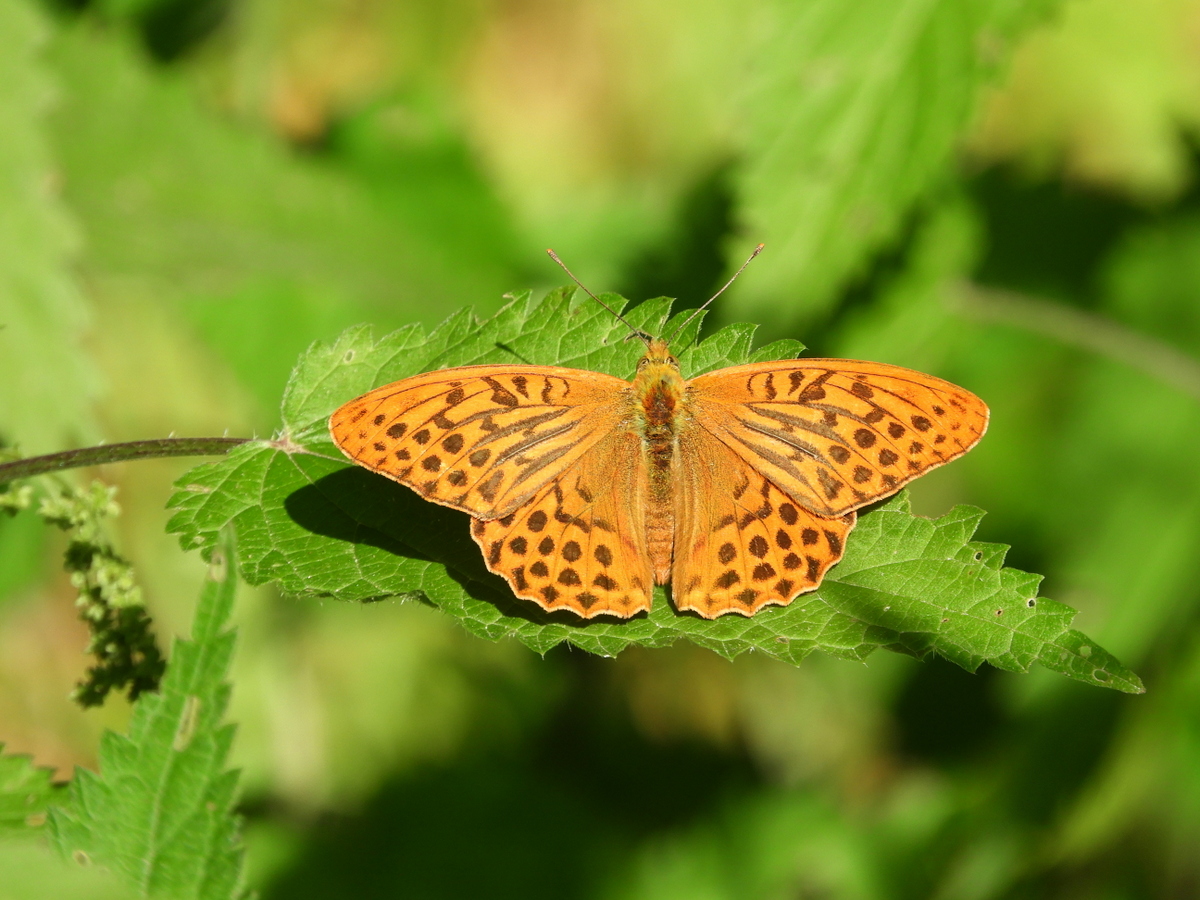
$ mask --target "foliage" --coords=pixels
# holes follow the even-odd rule
[[[242,852],[237,818],[232,814],[238,773],[224,769],[235,726],[221,724],[230,691],[224,680],[234,648],[234,633],[225,629],[236,591],[237,571],[232,541],[226,540],[212,556],[209,579],[197,606],[192,640],[175,643],[170,666],[159,693],[144,695],[135,705],[128,736],[108,732],[101,744],[99,773],[77,769],[65,803],[51,812],[51,831],[55,845],[64,857],[99,863],[119,873],[141,896],[181,898],[227,898],[239,896]]]

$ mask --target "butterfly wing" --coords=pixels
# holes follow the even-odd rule
[[[856,522],[854,512],[830,519],[816,516],[801,506],[714,436],[693,424],[680,434],[675,501],[676,537],[671,591],[676,607],[711,619],[730,612],[749,616],[768,604],[786,605],[801,593],[817,588],[828,569],[842,557],[846,538]]]
[[[342,406],[331,416],[329,426],[334,441],[352,461],[412,488],[428,500],[486,518],[506,516],[524,504],[616,428],[627,413],[629,383],[601,373],[557,367],[521,366],[469,366],[426,373],[378,388]]]
[[[688,383],[688,397],[695,420],[751,467],[807,509],[825,517],[840,516],[893,493],[914,478],[967,452],[982,436],[988,424],[988,407],[972,393],[935,377],[897,366],[849,360],[816,359],[776,361],[726,368],[697,377]]]
[[[506,578],[517,596],[534,601],[548,611],[569,609],[585,619],[605,614],[627,617],[650,608],[653,581],[645,538],[644,464],[639,437],[627,428],[619,428],[592,447],[554,481],[548,484],[523,507],[501,518],[472,522],[472,534],[483,551],[488,569]]]

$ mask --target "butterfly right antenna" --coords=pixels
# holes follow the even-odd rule
[[[697,316],[702,312],[729,287],[749,264],[764,249],[765,244],[759,243],[750,255],[734,274],[712,297],[699,307],[666,339],[668,344]]]
[[[547,253],[585,293],[607,310],[617,319],[628,327],[630,331],[645,343],[649,348],[651,339],[645,333],[631,325],[620,313],[610,307],[583,284],[561,260],[553,250],[548,248]]]

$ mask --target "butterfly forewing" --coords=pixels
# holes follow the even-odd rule
[[[836,517],[889,495],[928,470],[960,456],[977,443],[988,425],[988,408],[977,396],[941,379],[901,367],[849,360],[816,359],[762,363],[723,369],[697,377],[688,383],[688,399],[696,421],[734,451],[745,463],[785,491],[791,498],[821,516]]]
[[[601,373],[554,367],[516,366],[475,366],[431,372],[378,388],[340,407],[329,420],[334,442],[355,462],[411,487],[427,499],[485,518],[501,517],[518,508],[587,453],[599,440],[612,433],[627,406],[628,383]]]
[[[847,536],[855,523],[855,513],[824,519],[806,510],[704,429],[692,426],[680,435],[675,498],[675,555],[671,588],[675,605],[710,619],[729,612],[750,616],[767,604],[787,605],[796,595],[817,588],[827,570],[841,558]]]
[[[472,523],[472,534],[482,550],[489,569],[506,578],[517,596],[532,600],[550,612],[566,608],[586,619],[605,613],[625,618],[650,608],[653,582],[645,543],[644,464],[638,435],[627,429],[619,429],[599,443],[524,506],[503,518]]]

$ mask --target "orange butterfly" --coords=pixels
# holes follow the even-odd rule
[[[603,373],[551,366],[475,365],[424,373],[374,390],[338,408],[329,421],[333,440],[352,461],[416,490],[423,498],[473,515],[472,532],[490,570],[506,578],[515,594],[551,611],[567,609],[588,620],[601,614],[626,618],[650,609],[653,585],[671,582],[674,606],[710,619],[730,612],[748,616],[817,588],[828,569],[840,560],[859,508],[892,494],[916,477],[967,452],[987,430],[988,408],[978,397],[941,379],[892,365],[836,359],[783,360],[730,367],[685,380],[665,341],[640,335],[648,345],[632,383]]]

